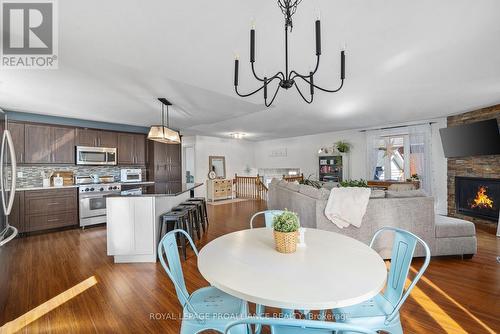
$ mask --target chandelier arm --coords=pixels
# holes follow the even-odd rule
[[[238,86],[233,86],[235,87],[235,91],[238,96],[243,97],[248,97],[258,92],[264,88],[264,85],[261,86],[261,87],[249,93],[245,94],[240,94],[238,91]]]
[[[280,88],[280,85],[278,84],[275,92],[273,96],[273,97],[269,103],[267,103],[266,99],[265,102],[265,106],[267,107],[271,106],[275,99]]]
[[[256,73],[254,66],[254,62],[251,62],[251,67],[254,77],[259,81],[264,82],[264,79],[259,77]]]
[[[313,86],[318,89],[325,92],[334,93],[339,91],[343,87],[344,79],[341,79],[341,83],[339,87],[337,89],[331,90],[320,87],[313,83]],[[311,82],[303,77],[299,76],[299,78],[300,78],[310,85],[311,83]]]
[[[264,88],[265,86],[266,85],[262,85],[261,87],[247,94],[242,94],[238,92],[238,86],[235,86],[234,85],[236,94],[241,97],[247,97],[252,95],[258,92]],[[267,84],[271,83],[273,80],[278,79],[279,79],[281,83],[281,79],[279,77],[280,73],[283,76],[282,72],[279,72],[269,79],[267,79]],[[279,85],[278,86],[279,88]]]
[[[312,94],[310,100],[307,100],[301,91],[297,84],[298,83],[294,83],[294,85],[298,92],[302,98],[306,103],[311,104],[313,101],[314,94],[313,96]]]
[[[311,75],[311,74],[305,75],[303,75],[299,73],[294,70],[292,70],[289,75],[291,78],[291,80],[295,79],[296,77],[307,78]],[[319,67],[320,57],[320,55],[317,55],[317,61],[314,69],[312,72],[312,76],[313,75],[316,73]],[[293,73],[293,77],[292,75]]]

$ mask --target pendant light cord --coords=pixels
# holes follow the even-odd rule
[[[167,104],[167,128],[169,128],[170,130],[169,123],[169,107]]]
[[[165,133],[164,118],[164,104],[162,104],[162,129],[163,137],[165,137]]]

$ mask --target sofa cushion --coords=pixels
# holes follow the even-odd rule
[[[334,188],[339,186],[339,183],[337,182],[325,182],[324,184],[323,182],[322,188],[329,190],[333,189]]]
[[[289,183],[288,182],[282,179],[283,180],[279,180],[278,185],[283,187],[287,187],[285,186]]]
[[[298,192],[299,191],[299,187],[301,185],[297,182],[287,182],[286,188],[290,190]]]
[[[400,198],[419,197],[424,197],[426,196],[425,192],[419,189],[417,190],[397,191],[386,190],[386,197],[389,198]]]
[[[468,221],[451,217],[436,215],[435,220],[435,224],[436,228],[435,233],[437,238],[465,237],[470,236],[475,236],[475,227],[473,223]]]
[[[372,189],[370,196],[370,198],[385,198],[385,191],[383,190]]]
[[[307,196],[311,197],[315,199],[328,199],[330,192],[331,191],[323,188],[318,189],[312,186],[306,185],[299,185],[299,192]]]

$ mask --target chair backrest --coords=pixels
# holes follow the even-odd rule
[[[250,227],[252,230],[253,226],[253,221],[257,216],[262,214],[264,215],[265,223],[265,227],[270,228],[272,228],[273,220],[274,216],[278,215],[286,211],[282,210],[264,210],[266,211],[261,211],[256,213],[251,217],[250,222]]]
[[[389,321],[395,316],[417,282],[423,274],[430,262],[430,258],[431,254],[428,245],[420,238],[414,234],[405,230],[393,227],[383,227],[374,234],[369,247],[372,247],[377,237],[383,232],[390,231],[394,231],[394,238],[391,256],[391,264],[388,276],[387,285],[384,294],[386,298],[395,308],[386,320]],[[424,263],[406,291],[404,292],[405,282],[407,278],[413,256],[417,243],[421,244],[425,251],[425,259]]]
[[[158,256],[162,266],[173,283],[175,287],[177,296],[182,306],[187,305],[189,298],[189,294],[186,287],[181,264],[179,254],[176,237],[179,232],[188,239],[194,252],[198,257],[198,252],[193,242],[188,233],[181,229],[177,229],[169,232],[162,238],[158,246]]]
[[[283,318],[251,317],[246,318],[235,321],[228,324],[225,329],[225,334],[230,334],[230,329],[235,326],[245,324],[250,325],[271,326],[273,334],[297,333],[306,334],[308,333],[313,334],[331,334],[334,330],[335,333],[342,332],[369,334],[376,334],[376,332],[372,330],[358,326],[343,323],[312,320],[293,319]]]

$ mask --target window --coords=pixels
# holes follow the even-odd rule
[[[377,160],[373,178],[375,180],[386,180],[405,181],[411,174],[409,161],[410,162],[409,136],[406,133],[401,135],[395,135],[380,137],[377,140]]]
[[[366,132],[367,166],[367,176],[368,180],[388,181],[405,181],[411,178],[420,182],[420,188],[432,195],[431,174],[431,128],[430,123],[421,125],[374,130],[370,130]]]

